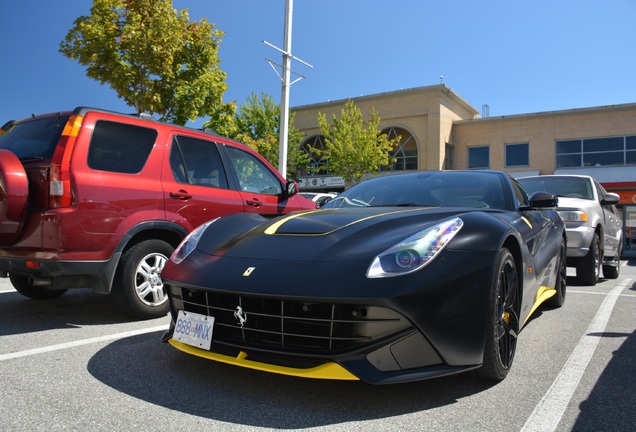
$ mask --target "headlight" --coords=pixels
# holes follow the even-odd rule
[[[215,222],[218,218],[207,222],[201,225],[187,235],[181,243],[175,250],[171,256],[170,259],[173,263],[178,264],[184,260],[196,247],[201,236],[208,226]]]
[[[414,272],[421,269],[434,259],[455,236],[464,224],[460,218],[453,218],[441,222],[414,235],[376,256],[367,272],[367,278],[377,278],[397,276]]]
[[[586,222],[588,221],[588,217],[586,213],[582,211],[558,211],[558,212],[561,216],[564,222]]]

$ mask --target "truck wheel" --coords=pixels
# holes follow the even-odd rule
[[[40,300],[53,299],[58,297],[65,293],[68,290],[48,290],[43,287],[31,286],[28,281],[29,277],[24,275],[9,274],[10,280],[16,291],[25,296],[34,299]]]
[[[614,259],[614,265],[602,265],[603,272],[603,276],[608,279],[618,279],[620,272],[620,258],[622,250],[619,248],[616,255]]]
[[[168,312],[168,302],[167,294],[160,276],[161,271],[174,249],[170,244],[158,239],[153,239],[140,242],[125,252],[122,257],[117,270],[111,292],[111,296],[115,305],[125,313],[136,318],[149,319],[165,316]]]
[[[584,285],[594,286],[598,282],[600,275],[602,259],[602,255],[600,247],[600,243],[598,235],[594,234],[588,253],[585,257],[579,258],[576,267],[577,278],[580,283]]]

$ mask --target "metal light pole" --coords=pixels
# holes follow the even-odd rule
[[[281,108],[280,117],[280,126],[279,171],[284,178],[286,178],[287,164],[288,132],[289,114],[289,99],[291,56],[292,24],[293,0],[286,0],[285,5],[285,19],[284,36],[283,63],[282,74],[283,78],[282,85]]]
[[[291,60],[293,59],[298,61],[309,67],[313,68],[313,66],[295,57],[291,54],[292,24],[293,0],[285,0],[285,7],[284,40],[284,48],[283,50],[265,41],[262,42],[277,50],[283,54],[282,65],[277,64],[271,60],[266,59],[282,80],[282,91],[279,133],[280,131],[279,152],[279,171],[285,179],[287,175],[287,158],[288,138],[289,116],[289,90],[291,85],[305,77],[297,74],[298,78],[290,83],[291,69]],[[279,74],[274,65],[282,67],[282,74]]]

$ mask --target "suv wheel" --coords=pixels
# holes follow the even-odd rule
[[[622,252],[622,248],[619,248],[615,257],[614,258],[612,265],[603,265],[603,276],[608,279],[617,279],[620,274],[620,257]]]
[[[576,266],[577,280],[584,285],[594,286],[598,282],[600,275],[602,259],[602,253],[600,247],[600,243],[598,234],[594,234],[588,253],[585,257],[579,258]]]
[[[43,300],[57,298],[66,292],[66,290],[48,290],[42,287],[32,286],[29,282],[29,277],[24,275],[11,274],[9,276],[11,282],[15,289],[21,294],[32,299]]]
[[[162,317],[168,313],[168,298],[161,278],[160,273],[174,249],[171,245],[161,240],[154,239],[143,241],[135,245],[124,253],[118,267],[111,293],[112,298],[116,306],[125,313],[136,318],[147,319]]]

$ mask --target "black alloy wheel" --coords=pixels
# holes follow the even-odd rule
[[[483,366],[475,371],[476,375],[483,379],[501,381],[506,377],[513,363],[517,343],[519,328],[519,281],[514,258],[508,249],[504,248],[498,254],[496,267],[491,286],[491,294],[484,351]]]

